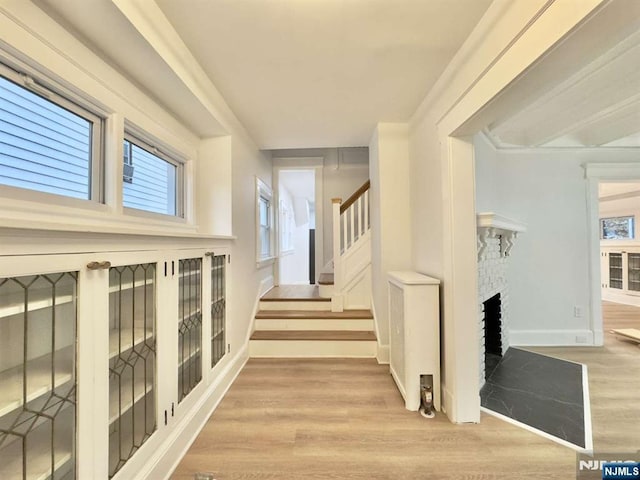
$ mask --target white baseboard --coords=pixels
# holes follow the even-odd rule
[[[248,346],[250,338],[253,333],[255,329],[255,318],[257,313],[260,308],[260,301],[261,297],[274,287],[274,276],[269,276],[260,282],[258,294],[255,300],[250,320],[249,328],[248,328],[245,340],[245,347],[248,352]]]
[[[379,343],[377,345],[377,353],[376,357],[378,364],[389,364],[390,362],[390,350],[389,345],[383,345]]]
[[[162,479],[168,479],[171,475],[202,429],[248,360],[248,347],[246,344],[231,361],[220,374],[217,380],[208,387],[207,392],[188,414],[182,419],[148,463],[148,467],[144,471],[140,472],[138,478],[149,480]]]
[[[602,294],[602,300],[628,305],[636,306],[640,306],[640,296],[624,294],[625,293],[616,292],[609,289],[603,289]]]
[[[582,329],[580,330],[511,330],[509,334],[510,346],[516,347],[519,346],[591,346],[596,345],[594,331]]]

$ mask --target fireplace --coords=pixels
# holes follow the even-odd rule
[[[484,347],[485,375],[485,380],[488,379],[502,357],[503,348],[502,341],[502,322],[501,299],[500,293],[483,302],[484,320]]]
[[[518,235],[526,230],[525,225],[521,223],[493,213],[480,213],[477,217],[478,245],[478,325],[479,347],[479,382],[482,387],[496,365],[509,346],[510,305],[508,270],[510,254]]]

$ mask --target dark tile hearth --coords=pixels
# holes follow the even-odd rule
[[[485,379],[489,378],[499,363],[502,358],[501,355],[485,353]]]
[[[514,348],[509,348],[489,377],[481,390],[481,403],[483,407],[583,448],[586,448],[582,365]]]

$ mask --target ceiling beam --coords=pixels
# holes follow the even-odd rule
[[[637,101],[640,78],[640,71],[637,67],[640,63],[640,35],[633,35],[633,46],[625,42],[626,50],[610,52],[606,55],[608,61],[601,63],[598,69],[588,68],[580,71],[520,112],[505,120],[499,125],[492,128],[493,134],[505,142],[535,146],[543,145],[567,134],[578,130],[585,124],[594,123],[597,119],[605,118]]]

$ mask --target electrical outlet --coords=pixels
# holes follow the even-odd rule
[[[581,306],[574,306],[574,317],[578,318],[582,318],[584,314],[583,307]]]

